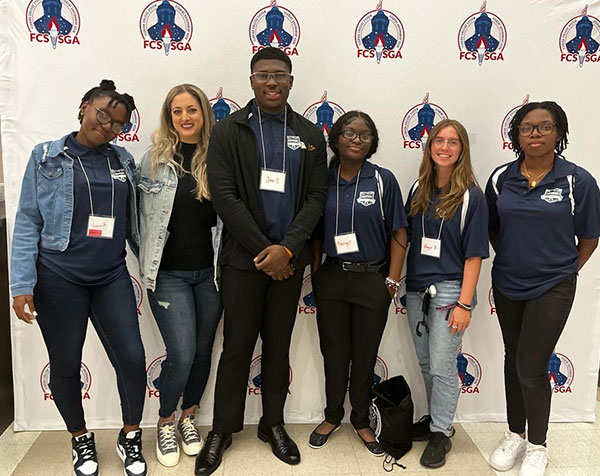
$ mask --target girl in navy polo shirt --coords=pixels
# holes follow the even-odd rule
[[[104,80],[83,96],[79,109],[80,129],[55,141],[39,144],[34,148],[25,171],[14,229],[11,260],[11,289],[14,310],[18,318],[30,324],[37,320],[48,351],[50,363],[50,385],[54,401],[72,437],[74,475],[79,476],[98,475],[98,464],[93,433],[87,431],[81,396],[80,377],[81,359],[89,318],[115,370],[122,411],[123,427],[118,436],[117,450],[124,463],[126,476],[146,475],[146,464],[141,452],[142,447],[140,423],[144,404],[146,379],[144,350],[141,339],[135,299],[131,279],[126,267],[126,238],[135,249],[139,242],[134,182],[135,160],[124,148],[110,144],[129,121],[135,106],[132,96],[117,93],[113,81]]]
[[[497,470],[509,470],[521,456],[526,454],[519,473],[523,476],[543,475],[547,462],[546,436],[550,412],[551,388],[547,373],[549,360],[565,325],[574,299],[577,275],[597,246],[600,233],[600,193],[595,180],[586,170],[566,160],[560,155],[567,145],[568,125],[566,114],[558,104],[548,101],[529,103],[518,110],[511,123],[511,138],[517,160],[498,167],[487,182],[486,195],[490,214],[489,223],[490,240],[496,252],[492,270],[493,293],[505,348],[505,386],[509,429],[490,458],[490,464]]]
[[[343,404],[348,386],[348,376],[350,368],[350,400],[352,407],[350,419],[355,431],[370,453],[381,457],[384,452],[369,424],[370,391],[372,384],[377,353],[387,319],[391,298],[397,289],[406,248],[406,219],[398,183],[391,172],[366,160],[376,152],[379,138],[375,124],[367,114],[357,111],[352,111],[343,115],[333,124],[329,138],[329,145],[335,156],[330,165],[328,179],[329,185],[323,220],[323,240],[317,243],[312,278],[317,307],[317,319],[321,349],[324,359],[327,405],[325,409],[325,419],[310,435],[309,443],[312,448],[320,448],[325,445],[330,435],[339,427],[344,414]],[[321,266],[321,250],[327,255]]]
[[[430,415],[426,415],[414,426],[413,439],[430,439],[419,461],[423,466],[436,468],[445,464],[445,456],[451,449],[450,437],[454,434],[453,424],[460,388],[456,359],[464,332],[470,324],[471,312],[475,305],[475,292],[482,260],[490,255],[487,234],[487,209],[484,196],[477,183],[472,170],[468,136],[466,130],[458,121],[446,119],[439,122],[433,129],[426,144],[417,182],[412,186],[406,205],[410,228],[406,283],[407,295],[407,313],[411,332],[424,381]]]

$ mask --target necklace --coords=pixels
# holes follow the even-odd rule
[[[523,170],[525,174],[529,181],[529,187],[530,189],[535,187],[538,183],[539,179],[550,171],[552,167],[548,169],[543,171],[538,175],[536,177],[532,177],[528,172],[525,161],[523,160]]]

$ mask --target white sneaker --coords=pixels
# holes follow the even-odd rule
[[[527,441],[520,436],[519,434],[513,433],[507,430],[499,444],[490,457],[490,465],[495,469],[499,471],[508,471],[513,467],[516,461],[522,457],[526,450],[527,446]]]
[[[548,463],[548,451],[545,446],[528,443],[524,460],[520,469],[519,476],[543,476],[545,472],[545,469]]]
[[[177,426],[182,440],[182,446],[184,453],[190,456],[197,456],[202,447],[202,439],[195,425],[195,416],[191,414],[180,420]]]
[[[156,455],[159,462],[166,467],[172,467],[178,464],[180,455],[175,432],[175,424],[172,420],[161,424],[157,425],[156,450]]]

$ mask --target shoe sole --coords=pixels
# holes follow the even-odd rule
[[[525,454],[525,452],[523,452],[523,453],[517,456],[512,464],[508,466],[502,466],[494,464],[490,459],[489,463],[492,468],[498,471],[504,472],[509,471],[521,460],[522,460]]]
[[[163,459],[162,454],[159,449],[158,444],[156,444],[156,456],[158,461],[162,466],[167,467],[172,467],[176,466],[179,462],[180,458],[178,453],[177,458],[177,459],[174,463],[170,464],[167,464]]]
[[[125,454],[121,452],[121,448],[117,442],[116,450],[117,452],[124,465],[125,461]],[[123,472],[124,476],[129,476],[126,469],[125,468]],[[146,466],[146,471],[141,475],[139,476],[146,476],[147,474],[147,463]]]
[[[296,461],[287,461],[282,458],[279,456],[273,451],[274,456],[275,456],[282,461],[287,464],[292,465],[296,465],[300,463],[300,458]],[[259,431],[257,433],[258,438],[262,441],[266,443],[270,443],[267,437]]]
[[[201,476],[208,476],[216,471],[220,466],[222,462],[222,458],[221,461],[219,463],[212,471],[208,472],[201,473],[203,475]],[[232,443],[232,439],[231,439],[224,445],[223,452],[227,450],[231,445]],[[196,475],[200,473],[195,473]]]
[[[199,450],[195,451],[189,450],[189,445],[185,445],[182,441],[182,449],[185,454],[189,456],[197,456],[202,448],[203,444],[204,443],[202,438],[200,438],[198,449]]]
[[[449,445],[449,446],[444,455],[442,459],[438,462],[426,465],[424,464],[420,461],[420,463],[423,467],[434,468],[438,468],[444,465],[445,465],[446,460],[445,456],[449,453],[452,447],[452,442],[448,439]]]
[[[363,446],[368,453],[369,454],[372,456],[377,457],[382,457],[385,455],[385,451],[379,454],[371,452],[366,446],[365,442],[359,434],[357,430],[354,427],[354,431],[356,435],[363,444]]]
[[[309,447],[313,449],[320,449],[324,447],[328,442],[330,437],[337,431],[341,428],[341,425],[337,425],[327,436],[329,437],[324,441],[326,442],[319,446],[314,446],[309,442]]]

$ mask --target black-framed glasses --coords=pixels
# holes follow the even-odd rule
[[[93,106],[97,112],[96,117],[99,123],[104,125],[111,123],[111,129],[113,133],[117,134],[121,133],[125,125],[118,121],[113,120],[109,113],[106,111]]]
[[[533,130],[536,129],[540,135],[547,135],[551,134],[554,129],[556,124],[549,122],[543,122],[536,125],[530,124],[522,124],[518,126],[519,134],[523,136],[528,136],[533,133]]]
[[[352,140],[353,140],[357,137],[359,137],[360,141],[364,143],[370,143],[372,142],[374,138],[372,134],[366,133],[362,133],[360,134],[348,129],[342,131],[342,136],[347,139]]]
[[[291,78],[291,74],[283,72],[267,73],[269,72],[256,72],[249,75],[252,77],[258,82],[262,83],[266,83],[272,77],[276,83],[285,83],[290,76]]]

